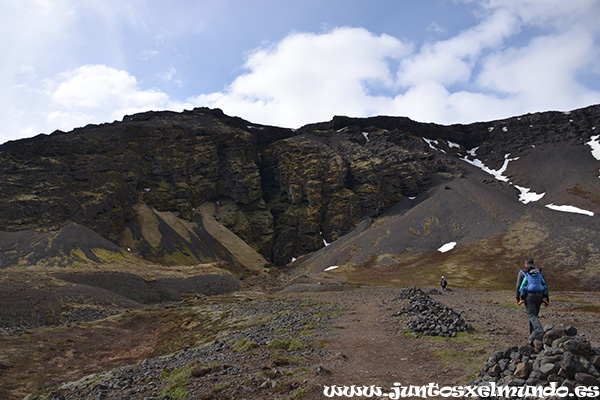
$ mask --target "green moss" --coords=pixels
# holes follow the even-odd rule
[[[61,388],[65,389],[88,390],[92,389],[98,385],[104,380],[111,377],[111,373],[103,373],[101,374],[94,374],[86,376],[76,381],[63,384]]]
[[[90,263],[93,261],[89,259],[81,249],[72,249],[70,252],[71,257],[81,260],[81,261]]]
[[[200,262],[196,257],[192,256],[187,247],[182,250],[177,249],[173,253],[169,254],[163,254],[163,262],[168,265],[189,265]]]
[[[103,262],[111,264],[128,263],[133,263],[137,262],[136,258],[132,255],[128,253],[116,252],[100,248],[95,248],[91,250],[94,255]]]

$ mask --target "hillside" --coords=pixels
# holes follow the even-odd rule
[[[384,386],[400,381],[410,384],[465,384],[474,378],[485,360],[500,349],[525,348],[527,324],[524,311],[514,304],[514,279],[525,258],[533,257],[550,283],[552,304],[541,313],[544,324],[573,325],[597,343],[598,297],[594,292],[600,285],[600,139],[600,105],[569,112],[547,112],[467,125],[439,126],[397,117],[352,118],[340,116],[295,130],[259,125],[204,108],[183,112],[150,112],[126,117],[124,121],[84,127],[0,145],[0,351],[0,398],[57,399],[239,398],[318,399],[326,385],[370,384]],[[404,287],[425,287],[446,306],[454,308],[472,329],[450,337],[424,338],[409,328]],[[598,382],[597,358],[583,360],[587,373],[566,383]],[[451,290],[443,293],[432,290],[444,274]]]
[[[284,266],[301,257],[310,257],[294,264],[317,272],[340,264],[355,272],[365,265],[381,268],[385,277],[403,281],[403,270],[425,263],[436,268],[436,275],[448,269],[463,277],[474,267],[492,271],[491,276],[502,276],[505,268],[513,268],[529,255],[540,260],[542,264],[575,286],[598,287],[599,252],[597,243],[600,206],[599,156],[591,154],[598,142],[599,105],[579,110],[530,114],[504,120],[452,126],[419,123],[402,117],[336,118],[329,122],[308,125],[296,131],[254,124],[213,110],[201,108],[181,113],[151,112],[129,116],[120,122],[97,125],[6,143],[0,147],[0,252],[0,267],[23,266],[45,267],[95,263],[142,263],[178,266],[225,262],[257,271],[269,265]],[[577,214],[546,206],[571,206],[588,214]],[[441,256],[438,247],[455,241],[455,249]],[[527,201],[527,190],[544,196],[536,201]]]

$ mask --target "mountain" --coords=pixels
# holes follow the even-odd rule
[[[149,112],[125,117],[123,121],[86,127],[5,143],[0,150],[0,268],[105,263],[150,263],[176,267],[206,263],[224,263],[262,272],[264,266],[290,266],[317,279],[336,279],[359,283],[367,281],[432,282],[444,273],[463,285],[478,280],[510,282],[525,258],[534,257],[554,279],[574,287],[600,287],[600,259],[599,236],[600,190],[598,145],[599,105],[568,112],[542,112],[496,121],[447,126],[420,123],[401,117],[350,118],[338,116],[327,122],[313,124],[294,130],[255,124],[204,107],[182,112]]]

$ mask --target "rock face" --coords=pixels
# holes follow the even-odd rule
[[[185,241],[177,247],[181,253],[199,253],[192,260],[181,257],[183,263],[213,261],[214,257],[203,256],[207,251],[194,251],[199,245],[175,230],[159,213],[172,212],[179,219],[200,225],[195,216],[197,208],[207,202],[216,204],[216,219],[268,259],[280,265],[289,262],[291,258],[320,248],[324,240],[331,241],[348,232],[365,216],[375,216],[406,195],[415,195],[430,183],[428,157],[417,137],[404,134],[404,139],[391,138],[378,128],[368,137],[355,128],[339,131],[309,127],[303,135],[285,129],[252,125],[245,121],[225,116],[218,110],[198,109],[185,113],[151,112],[127,117],[121,122],[80,128],[68,133],[59,132],[5,144],[0,149],[0,170],[5,178],[0,183],[0,225],[3,231],[56,231],[70,223],[79,223],[118,245],[132,249],[151,261],[160,261],[170,257],[169,243]],[[154,243],[143,233],[150,226],[157,226],[162,238],[169,237],[168,243]],[[398,140],[410,141],[412,151],[393,142]]]
[[[295,137],[275,142],[267,148],[263,155],[264,197],[273,215],[276,233],[273,250],[273,259],[278,263],[285,263],[293,256],[297,256],[323,247],[323,241],[332,242],[350,231],[365,217],[375,217],[406,196],[415,196],[431,184],[431,173],[435,168],[420,139],[412,135],[400,131],[388,132],[376,126],[337,128],[341,123],[335,119],[328,128],[314,127]]]
[[[0,265],[28,264],[12,237],[6,238],[7,232],[56,232],[72,223],[90,229],[102,238],[147,260],[169,264],[191,264],[218,260],[231,261],[232,250],[206,231],[198,210],[210,203],[214,208],[213,218],[270,262],[280,265],[288,264],[292,258],[317,250],[348,233],[364,219],[377,217],[400,201],[423,193],[433,186],[437,174],[452,180],[464,174],[463,161],[447,153],[477,148],[477,156],[492,168],[500,168],[507,153],[526,152],[533,146],[556,144],[578,146],[590,140],[600,119],[600,107],[595,106],[569,113],[543,113],[487,123],[446,126],[419,123],[400,117],[353,118],[335,117],[331,122],[308,125],[296,131],[253,124],[238,118],[228,117],[219,110],[201,108],[183,112],[149,112],[126,117],[122,122],[86,126],[67,133],[61,131],[0,145],[0,250],[11,249],[10,260],[0,254]],[[584,184],[571,188],[571,195],[600,208],[600,193]]]
[[[206,202],[220,202],[224,205],[218,212],[224,223],[257,250],[265,254],[270,252],[273,232],[272,217],[263,200],[258,163],[260,149],[270,137],[279,138],[290,136],[291,131],[275,128],[266,128],[260,140],[252,133],[244,121],[224,116],[219,110],[198,109],[192,112],[176,113],[146,113],[124,118],[124,122],[79,128],[68,134],[59,132],[3,145],[0,149],[0,170],[5,178],[0,184],[0,225],[4,231],[55,231],[72,222],[88,227],[113,243],[128,248],[153,261],[163,261],[175,251],[192,257],[181,257],[168,263],[193,263],[227,259],[227,254],[216,244],[207,246],[200,221],[195,221],[195,208]],[[196,224],[186,231],[196,230],[195,239],[180,231],[185,221]],[[160,212],[173,213],[180,223],[170,223],[169,218]],[[160,232],[160,236],[143,234],[151,230]]]
[[[564,387],[572,394],[577,386],[596,387],[600,386],[600,349],[592,347],[590,343],[586,337],[577,333],[577,329],[571,326],[565,327],[561,326],[547,325],[543,331],[533,332],[529,343],[519,346],[514,346],[502,351],[495,352],[484,364],[477,379],[472,384],[483,385],[495,382],[500,385],[519,386],[548,386],[553,383],[558,387]]]

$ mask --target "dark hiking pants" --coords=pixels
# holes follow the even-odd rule
[[[526,309],[527,315],[529,320],[529,324],[530,334],[536,330],[543,330],[542,325],[538,317],[540,309],[543,299],[542,293],[527,293],[524,298]]]

